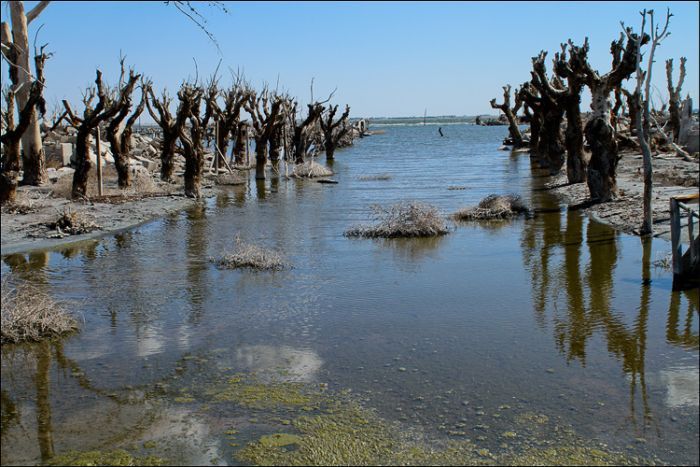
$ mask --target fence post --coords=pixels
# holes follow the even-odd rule
[[[98,191],[98,196],[102,196],[103,194],[102,165],[101,148],[100,140],[101,138],[100,128],[98,124],[97,128],[96,149],[97,175]]]

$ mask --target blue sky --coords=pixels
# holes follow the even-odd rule
[[[127,56],[127,62],[152,79],[157,89],[176,90],[182,79],[194,76],[194,56],[197,62],[200,77],[210,74],[221,58],[224,84],[230,81],[228,68],[243,70],[250,83],[259,88],[263,82],[282,88],[306,103],[312,77],[316,96],[327,96],[336,86],[335,103],[352,105],[352,116],[401,116],[422,115],[425,108],[429,115],[455,115],[494,114],[488,103],[493,96],[501,100],[503,84],[519,85],[530,77],[531,58],[544,48],[552,55],[568,37],[580,44],[587,35],[591,43],[590,62],[603,73],[610,69],[609,43],[619,36],[621,19],[638,30],[640,22],[639,10],[653,8],[659,15],[672,8],[671,35],[657,50],[657,63],[654,69],[657,103],[666,96],[664,59],[688,56],[688,71],[684,90],[698,103],[699,10],[697,2],[411,2],[319,2],[299,3],[277,2],[227,2],[228,15],[201,3],[200,9],[221,46],[221,54],[201,30],[175,9],[160,2],[53,2],[30,26],[30,40],[42,23],[38,44],[47,43],[55,56],[46,64],[48,107],[66,97],[79,108],[80,91],[94,81],[95,67],[102,69],[107,80],[114,83],[117,79],[120,50]],[[2,6],[3,21],[10,16],[6,5]],[[27,10],[38,2],[24,2]]]

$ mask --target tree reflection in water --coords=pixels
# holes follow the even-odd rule
[[[615,270],[620,256],[619,233],[604,224],[585,220],[579,212],[566,211],[566,226],[562,228],[562,215],[558,213],[542,213],[536,218],[525,223],[521,244],[524,264],[531,276],[534,311],[537,322],[543,328],[547,326],[547,314],[550,313],[556,346],[569,363],[576,360],[586,367],[586,345],[598,330],[602,332],[609,352],[622,362],[622,368],[629,379],[629,415],[632,422],[637,423],[637,398],[641,398],[643,426],[647,426],[653,422],[648,396],[645,361],[648,325],[652,289],[651,264],[652,238],[642,238],[642,269],[640,275],[640,295],[639,304],[631,322],[627,321],[628,316],[614,309],[613,302],[615,283]],[[666,342],[690,350],[698,350],[698,334],[693,332],[693,318],[698,315],[698,299],[687,298],[688,308],[684,321],[680,323],[680,310],[681,296],[679,292],[671,292],[666,332]],[[564,313],[559,310],[559,299],[564,292],[566,305]],[[582,245],[587,245],[588,261],[586,265]],[[563,256],[560,267],[556,266],[559,250]],[[554,201],[543,198],[545,207]]]

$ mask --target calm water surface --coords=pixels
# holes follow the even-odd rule
[[[496,150],[507,128],[445,125],[440,139],[436,126],[394,126],[339,153],[333,166],[339,185],[274,178],[263,183],[232,188],[182,213],[146,224],[140,228],[68,249],[3,257],[2,273],[28,277],[62,299],[71,300],[82,315],[82,333],[58,342],[2,348],[2,464],[37,463],[68,450],[110,449],[152,439],[180,438],[170,445],[169,458],[180,463],[234,463],[233,450],[223,435],[226,421],[198,410],[197,403],[173,403],[178,386],[195,387],[220,370],[282,374],[291,380],[328,384],[331,391],[349,390],[386,419],[433,439],[468,436],[497,452],[503,432],[522,414],[543,414],[585,438],[602,441],[612,449],[672,464],[698,464],[698,291],[671,292],[671,273],[650,264],[670,252],[670,244],[661,240],[645,243],[563,209],[541,186],[548,179],[530,169],[529,157]],[[345,238],[342,232],[353,225],[370,221],[370,206],[412,199],[434,204],[447,215],[492,193],[516,193],[544,212],[533,219],[491,224],[460,224],[446,237],[427,240],[373,240]],[[235,236],[282,250],[295,268],[275,273],[218,270],[207,259],[233,247]],[[361,180],[377,174],[390,174],[389,180]]]

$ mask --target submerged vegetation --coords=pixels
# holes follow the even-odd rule
[[[502,452],[493,452],[468,439],[451,440],[438,442],[425,439],[418,440],[401,425],[382,418],[374,411],[366,408],[346,391],[337,392],[324,390],[321,386],[297,382],[263,381],[253,374],[237,373],[203,391],[204,401],[215,404],[220,413],[238,407],[255,411],[254,427],[264,427],[263,433],[251,427],[256,437],[234,453],[236,460],[249,464],[262,465],[520,465],[527,464],[550,465],[634,465],[641,461],[577,439],[570,430],[555,426],[551,427],[557,432],[557,441],[543,443],[535,439],[544,427],[553,423],[547,416],[527,414],[514,419],[519,435],[510,430],[503,435],[505,441]],[[240,435],[241,425],[225,433],[232,439]]]
[[[71,451],[54,457],[46,464],[59,466],[63,465],[80,466],[155,466],[165,465],[169,464],[162,459],[153,456],[143,457],[134,457],[126,451],[120,449],[111,451]]]
[[[528,215],[530,211],[524,203],[519,195],[498,195],[492,194],[483,199],[476,207],[465,208],[456,212],[453,216],[456,220],[479,220],[504,219],[514,217],[521,215]]]
[[[289,268],[291,267],[279,252],[256,245],[244,242],[240,237],[236,237],[235,242],[235,247],[233,251],[225,254],[218,259],[212,258],[211,260],[219,267],[223,269],[229,269],[248,268],[260,271],[277,271]]]
[[[3,278],[1,296],[1,344],[27,342],[36,342],[46,338],[56,337],[76,331],[78,327],[76,320],[64,307],[64,305],[57,302],[37,286],[26,283],[19,285],[12,284],[7,278]]]
[[[402,202],[385,207],[377,205],[372,206],[373,216],[377,222],[375,225],[367,226],[362,225],[354,227],[346,231],[345,235],[349,237],[382,238],[413,237],[428,237],[444,235],[449,232],[448,226],[437,208],[427,204],[416,202]]]

